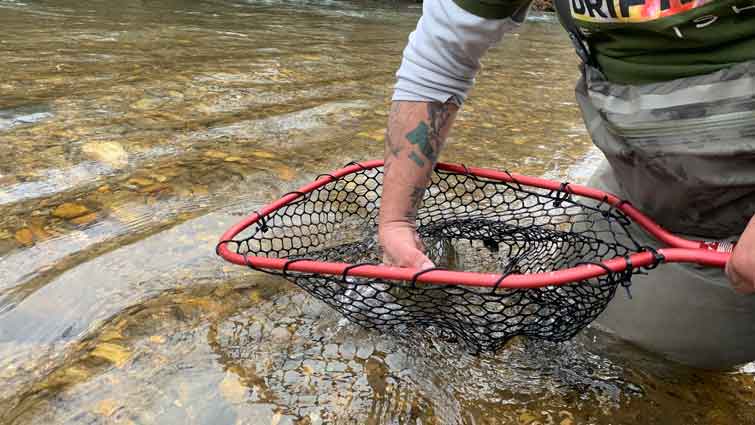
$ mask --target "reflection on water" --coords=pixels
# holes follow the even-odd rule
[[[417,6],[323,0],[213,1],[0,1],[0,73],[0,360],[0,423],[230,424],[407,423],[444,424],[710,423],[755,424],[753,370],[728,374],[693,371],[675,366],[590,329],[568,344],[553,345],[515,339],[497,355],[475,357],[429,336],[375,334],[346,323],[329,309],[282,281],[222,263],[212,252],[217,236],[232,223],[273,198],[349,161],[380,157],[391,86],[405,40],[419,14]],[[585,179],[595,158],[572,98],[576,63],[567,39],[550,16],[539,17],[488,55],[475,92],[461,113],[443,159],[560,178]]]

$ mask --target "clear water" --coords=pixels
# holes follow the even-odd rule
[[[0,424],[499,424],[755,424],[755,385],[752,366],[735,373],[702,372],[676,366],[592,329],[561,346],[516,340],[497,355],[475,357],[428,338],[405,339],[371,333],[350,324],[285,282],[221,262],[213,253],[217,237],[232,223],[281,194],[349,161],[379,158],[391,88],[403,45],[420,12],[414,4],[332,1],[21,1],[0,0],[0,323]],[[551,16],[538,16],[489,55],[478,84],[453,133],[443,160],[576,180],[585,178],[596,160],[572,97],[577,64],[567,39]]]

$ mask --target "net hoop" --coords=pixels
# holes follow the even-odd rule
[[[351,173],[383,166],[382,159],[358,163],[352,163],[337,171],[318,176],[315,181],[285,195],[235,224],[222,235],[216,249],[217,254],[229,262],[254,268],[344,276],[415,282],[439,285],[458,285],[497,288],[536,288],[555,285],[562,285],[606,275],[611,272],[622,272],[634,269],[655,267],[661,257],[663,262],[684,262],[724,268],[730,253],[717,251],[723,244],[685,239],[670,233],[627,202],[610,193],[577,184],[563,183],[531,176],[480,168],[468,167],[462,164],[438,163],[436,169],[460,174],[554,191],[568,196],[576,195],[603,202],[622,212],[645,231],[669,247],[636,253],[626,257],[609,259],[597,264],[585,264],[566,269],[540,273],[502,275],[489,273],[452,271],[439,269],[426,271],[414,268],[404,268],[382,265],[358,264],[264,257],[238,254],[229,249],[234,237],[257,222],[264,228],[264,218],[269,214],[295,201],[303,195],[322,187]]]

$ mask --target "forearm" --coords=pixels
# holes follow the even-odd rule
[[[443,0],[424,0],[423,13],[415,31],[411,34],[398,73],[386,138],[385,171],[379,218],[379,239],[384,255],[383,262],[388,265],[426,269],[434,267],[433,263],[424,253],[424,247],[416,231],[417,211],[460,104],[464,101],[480,68],[480,60],[484,53],[503,36],[505,32],[519,25],[525,17],[528,4],[526,0],[519,4],[512,0],[516,8],[508,19],[489,19],[477,16],[461,8],[454,2]]]
[[[394,101],[392,105],[385,142],[385,172],[379,219],[381,226],[389,223],[402,222],[414,225],[418,207],[451,127],[458,108],[454,103]]]

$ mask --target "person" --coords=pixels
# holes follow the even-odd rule
[[[667,263],[646,276],[634,276],[631,298],[616,295],[597,321],[620,337],[678,362],[702,368],[726,369],[755,360],[755,296],[755,260],[755,2],[751,0],[558,0],[555,7],[582,60],[576,94],[588,131],[606,158],[588,183],[626,199],[670,231],[694,238],[738,240],[725,270]],[[473,85],[482,57],[505,33],[519,27],[526,18],[531,0],[424,0],[422,15],[405,48],[394,91],[385,142],[385,171],[378,234],[386,265],[424,269],[433,267],[418,236],[415,220],[424,192],[456,116]]]

